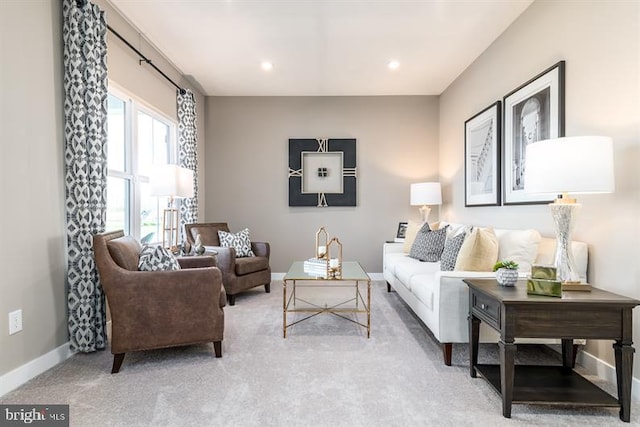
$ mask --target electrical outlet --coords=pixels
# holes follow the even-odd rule
[[[21,309],[9,313],[9,335],[11,335],[21,331],[23,329],[22,322],[22,311]]]

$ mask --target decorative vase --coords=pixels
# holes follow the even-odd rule
[[[518,270],[503,268],[499,268],[496,272],[496,279],[499,284],[503,286],[514,286],[518,279]]]
[[[202,243],[200,234],[199,233],[196,237],[194,244],[194,252],[198,255],[202,255],[205,253],[206,249]]]

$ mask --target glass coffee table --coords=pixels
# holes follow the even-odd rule
[[[317,277],[304,271],[304,261],[298,261],[293,263],[284,277],[283,282],[283,337],[287,338],[287,328],[323,313],[329,313],[367,329],[367,339],[370,335],[371,279],[358,262],[342,262],[342,272],[334,278]],[[306,296],[300,295],[302,288],[321,288],[322,292],[318,292],[313,299],[318,300],[331,289],[344,288],[352,288],[347,299],[322,305],[310,301]],[[288,323],[288,315],[295,313],[306,313],[306,316]],[[361,313],[366,315],[366,323],[359,321],[358,317]],[[366,282],[366,297],[361,288]],[[347,316],[352,314],[353,318]]]

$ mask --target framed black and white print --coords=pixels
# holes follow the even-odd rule
[[[525,192],[524,185],[524,173],[526,166],[526,145],[541,140],[560,137],[564,136],[564,88],[565,62],[561,61],[551,67],[505,96],[503,100],[504,118],[503,151],[502,155],[503,169],[503,201],[505,205],[520,204],[532,204],[547,203],[555,197],[551,194],[530,194]]]
[[[310,138],[308,139],[289,139],[289,166],[288,170],[289,186],[289,206],[315,206],[319,207],[338,206],[356,206],[356,179],[357,175],[356,160],[356,139],[344,139]]]
[[[478,206],[495,206],[500,205],[500,176],[501,102],[497,101],[465,122],[465,206],[469,207]]]
[[[408,222],[399,222],[398,226],[397,233],[395,240],[397,242],[404,242],[408,225]]]

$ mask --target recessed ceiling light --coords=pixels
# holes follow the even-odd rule
[[[262,70],[266,71],[270,71],[273,69],[273,65],[271,62],[267,61],[263,61],[260,66],[261,66]]]
[[[399,62],[395,60],[390,60],[388,64],[388,68],[392,70],[395,70],[399,68],[400,64]]]

